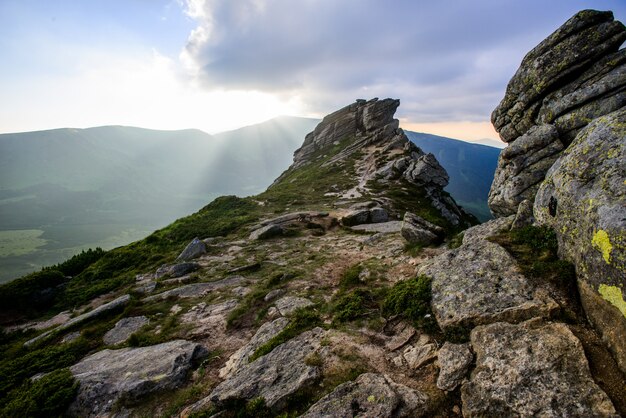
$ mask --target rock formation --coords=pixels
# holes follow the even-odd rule
[[[489,204],[494,216],[506,216],[515,214],[518,205],[525,199],[534,200],[534,196],[547,171],[580,131],[594,119],[618,109],[626,104],[626,49],[618,50],[626,38],[626,29],[622,23],[613,20],[613,13],[586,10],[578,13],[526,55],[520,67],[508,84],[505,96],[492,115],[492,122],[503,140],[509,143],[509,147],[501,153],[494,181],[489,198]]]
[[[578,13],[526,55],[518,70],[509,83],[505,96],[492,115],[494,126],[509,146],[502,151],[489,198],[489,204],[494,216],[506,216],[518,213],[520,224],[526,224],[534,218],[538,223],[550,226],[558,236],[560,256],[575,264],[581,301],[590,320],[599,330],[615,356],[622,370],[626,371],[626,303],[624,297],[626,282],[626,167],[626,132],[624,128],[626,97],[626,49],[619,49],[626,38],[626,29],[622,23],[613,20],[613,13],[587,10]],[[528,212],[528,204],[534,204],[532,217]]]

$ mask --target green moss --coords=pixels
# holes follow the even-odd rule
[[[438,328],[433,316],[430,305],[431,301],[431,285],[432,279],[425,276],[418,277],[396,283],[389,291],[386,296],[382,305],[383,313],[388,316],[395,315],[402,317],[413,322],[415,326],[428,332],[435,332]]]
[[[345,270],[340,278],[339,285],[340,289],[345,290],[362,284],[360,279],[360,275],[363,270],[363,266],[359,264],[356,264]]]
[[[599,250],[602,254],[604,260],[607,264],[611,264],[611,252],[613,248],[609,236],[607,232],[603,230],[597,230],[594,235],[591,242],[593,246]]]

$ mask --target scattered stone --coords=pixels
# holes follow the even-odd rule
[[[351,227],[352,230],[358,231],[371,232],[383,234],[387,234],[400,232],[402,227],[402,221],[389,221],[387,222],[376,223],[368,224],[356,225]]]
[[[455,389],[460,384],[466,375],[473,360],[473,355],[468,344],[454,344],[447,342],[441,347],[438,353],[438,361],[440,368],[439,375],[437,381],[437,387],[442,390],[451,391]]]
[[[185,298],[200,297],[217,290],[232,286],[237,286],[245,283],[246,279],[242,276],[233,276],[214,282],[206,282],[189,284],[150,296],[141,300],[147,302],[160,299],[166,299],[170,297]]]
[[[375,207],[370,210],[370,222],[372,223],[376,223],[387,222],[389,218],[388,212],[384,209],[380,207]]]
[[[356,416],[384,418],[415,417],[427,416],[429,399],[426,394],[394,382],[387,376],[371,373],[366,373],[361,375],[354,381],[343,383],[311,407],[302,417],[307,418],[324,418],[328,417],[345,418],[351,418]]]
[[[231,269],[226,273],[231,274],[232,274],[244,272],[249,271],[257,271],[261,268],[261,264],[259,262],[255,262],[250,264]]]
[[[543,323],[535,319],[518,325],[499,323],[475,328],[471,333],[471,343],[476,354],[476,367],[471,376],[462,386],[463,416],[509,416],[618,417],[609,397],[593,382],[581,343],[563,323]]]
[[[286,296],[276,301],[275,305],[281,315],[285,316],[289,316],[297,310],[303,308],[314,305],[312,301],[306,298],[293,296]]]
[[[144,316],[139,316],[135,317],[123,318],[116,323],[113,329],[109,330],[103,337],[103,342],[107,345],[116,345],[127,341],[131,335],[149,323],[149,319]]]
[[[278,225],[283,224],[290,223],[294,221],[299,222],[307,222],[311,221],[315,218],[326,217],[329,215],[328,212],[305,211],[303,212],[295,212],[286,214],[275,218],[269,219],[262,221],[257,225],[253,226],[252,229],[257,229],[260,227],[271,225]]]
[[[78,324],[97,317],[103,314],[103,313],[118,309],[128,304],[131,298],[130,295],[124,295],[120,297],[96,308],[91,311],[73,318],[66,322],[51,330],[47,331],[28,341],[23,345],[27,347],[30,346],[36,342],[45,339],[53,334],[64,330]]]
[[[232,289],[232,293],[236,296],[240,297],[244,297],[251,292],[251,289],[249,287],[245,287],[239,286]]]
[[[93,417],[109,415],[118,402],[129,406],[149,394],[178,388],[185,380],[188,372],[196,362],[208,353],[201,345],[183,340],[176,340],[154,346],[100,351],[85,358],[69,369],[80,384],[78,395],[68,410],[70,416]]]
[[[175,278],[183,276],[195,271],[199,269],[200,265],[194,262],[186,262],[168,266],[164,265],[157,270],[155,274],[156,279],[159,279],[163,277],[168,276],[171,278]]]
[[[273,321],[263,324],[257,331],[250,341],[231,356],[226,363],[224,367],[220,370],[219,374],[221,378],[226,378],[237,372],[242,366],[248,364],[249,359],[256,350],[272,338],[277,335],[286,327],[289,322],[287,318],[282,317]]]
[[[277,298],[285,294],[287,290],[283,289],[275,289],[268,292],[265,296],[263,301],[268,302]]]
[[[150,282],[145,282],[134,287],[133,290],[138,293],[143,294],[147,294],[151,293],[155,290],[157,283],[153,281],[148,281]]]
[[[429,338],[424,335],[426,338],[422,338],[414,345],[409,346],[403,351],[403,356],[410,369],[415,370],[430,361],[434,360],[437,356],[437,347],[435,343],[428,342]]]
[[[253,241],[256,240],[262,240],[271,238],[284,234],[284,229],[281,225],[273,224],[269,224],[271,225],[263,226],[251,232],[250,237],[249,235],[249,240]]]
[[[76,331],[72,332],[63,337],[63,338],[61,341],[62,344],[65,344],[70,343],[77,340],[81,335],[81,332],[79,331]]]
[[[228,313],[235,309],[238,303],[234,298],[223,302],[209,305],[203,302],[190,308],[188,312],[184,313],[180,318],[181,323],[192,325],[192,329],[187,334],[192,337],[215,336],[225,331],[226,327],[226,317]],[[220,340],[220,343],[225,342]]]
[[[306,358],[320,348],[320,341],[325,333],[320,327],[301,334],[297,337],[277,347],[269,353],[248,364],[242,366],[237,373],[228,378],[217,386],[209,396],[210,401],[219,406],[231,400],[250,400],[260,397],[264,398],[267,406],[276,411],[284,407],[287,399],[299,390],[312,384],[320,377],[319,367],[306,364]]]
[[[206,254],[207,250],[205,242],[196,237],[190,242],[177,258],[177,260],[187,261],[193,259],[200,257],[202,255]]]
[[[474,228],[484,232],[492,228],[510,224],[510,219],[503,222],[490,221],[485,224],[466,230],[461,247],[447,252],[427,262],[419,269],[419,273],[432,278],[432,308],[439,326],[445,331],[457,331],[461,329],[471,329],[473,326],[501,321],[519,322],[535,317],[549,317],[558,307],[557,303],[543,290],[532,285],[521,272],[515,260],[503,247],[485,239],[488,235],[480,236],[473,232]]]
[[[344,215],[341,219],[341,223],[345,226],[352,226],[361,224],[365,224],[370,222],[370,210],[366,209],[362,210],[355,210],[348,213]]]
[[[516,214],[511,227],[511,230],[518,229],[528,226],[532,225],[535,220],[533,214],[533,207],[532,202],[528,200],[524,200],[524,201],[520,203],[517,209],[517,214]]]
[[[406,345],[413,337],[416,333],[415,327],[406,324],[401,331],[393,336],[391,340],[386,344],[386,349],[389,351],[394,351],[399,349]]]

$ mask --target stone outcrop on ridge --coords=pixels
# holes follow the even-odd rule
[[[626,49],[618,50],[626,38],[626,29],[622,23],[614,20],[611,12],[585,10],[578,13],[526,55],[516,73],[508,84],[505,96],[492,115],[492,122],[503,140],[511,145],[501,153],[489,198],[489,205],[495,216],[506,216],[515,214],[518,205],[525,199],[533,200],[540,183],[562,150],[566,148],[580,131],[594,119],[618,109],[626,104]]]

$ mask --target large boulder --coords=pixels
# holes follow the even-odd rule
[[[578,13],[526,55],[516,73],[508,84],[505,96],[492,115],[492,121],[501,138],[510,145],[501,153],[488,201],[493,214],[498,217],[516,214],[518,205],[524,200],[534,201],[535,194],[547,171],[580,130],[597,118],[612,112],[626,105],[626,50],[618,50],[626,37],[626,29],[621,22],[613,21],[613,13],[585,10]]]
[[[533,320],[518,325],[499,323],[475,328],[471,334],[471,343],[476,354],[476,366],[469,380],[462,384],[463,416],[472,417],[538,416],[547,417],[618,417],[611,400],[596,384],[591,376],[583,348],[580,342],[563,323],[545,323]]]
[[[549,171],[545,180],[538,191],[534,207],[534,215],[539,223],[551,226],[558,235],[560,256],[574,263],[577,272],[581,301],[590,320],[599,330],[615,356],[621,369],[626,372],[626,238],[626,107],[608,115],[598,118],[582,131]]]
[[[457,331],[461,329],[471,329],[473,326],[501,321],[518,322],[535,317],[548,317],[559,305],[543,290],[535,287],[522,273],[514,258],[499,244],[487,240],[490,234],[509,229],[513,219],[507,218],[505,223],[498,219],[479,226],[468,229],[465,233],[462,245],[439,256],[426,263],[419,269],[419,273],[432,278],[432,308],[439,326],[445,331]]]
[[[469,344],[453,344],[447,341],[441,348],[438,353],[438,361],[440,368],[439,375],[437,381],[437,387],[442,390],[450,391],[455,389],[462,381],[466,375],[474,358],[470,348]]]
[[[406,212],[403,219],[401,230],[401,234],[404,239],[411,244],[424,245],[428,245],[441,242],[445,234],[444,229],[427,221],[421,217],[409,212]]]
[[[428,398],[426,394],[394,382],[387,376],[371,373],[366,373],[361,375],[354,381],[347,382],[340,385],[310,408],[302,417],[307,418],[351,418],[357,416],[368,417],[391,418],[416,417],[427,416]]]
[[[230,401],[241,400],[250,400],[260,397],[264,398],[267,406],[277,411],[284,407],[288,398],[299,390],[313,384],[321,375],[319,367],[307,364],[306,358],[321,348],[320,341],[324,334],[322,328],[315,328],[275,348],[269,353],[242,367],[234,374],[218,385],[209,396],[208,400],[219,407]]]
[[[191,241],[179,255],[176,260],[186,261],[197,258],[207,253],[207,247],[205,242],[196,237]]]
[[[185,380],[189,371],[196,362],[208,353],[201,345],[183,340],[177,340],[153,346],[100,351],[85,358],[69,369],[80,384],[78,395],[69,408],[69,414],[78,417],[93,417],[108,416],[115,405],[119,403],[129,406],[149,394],[179,387]]]

